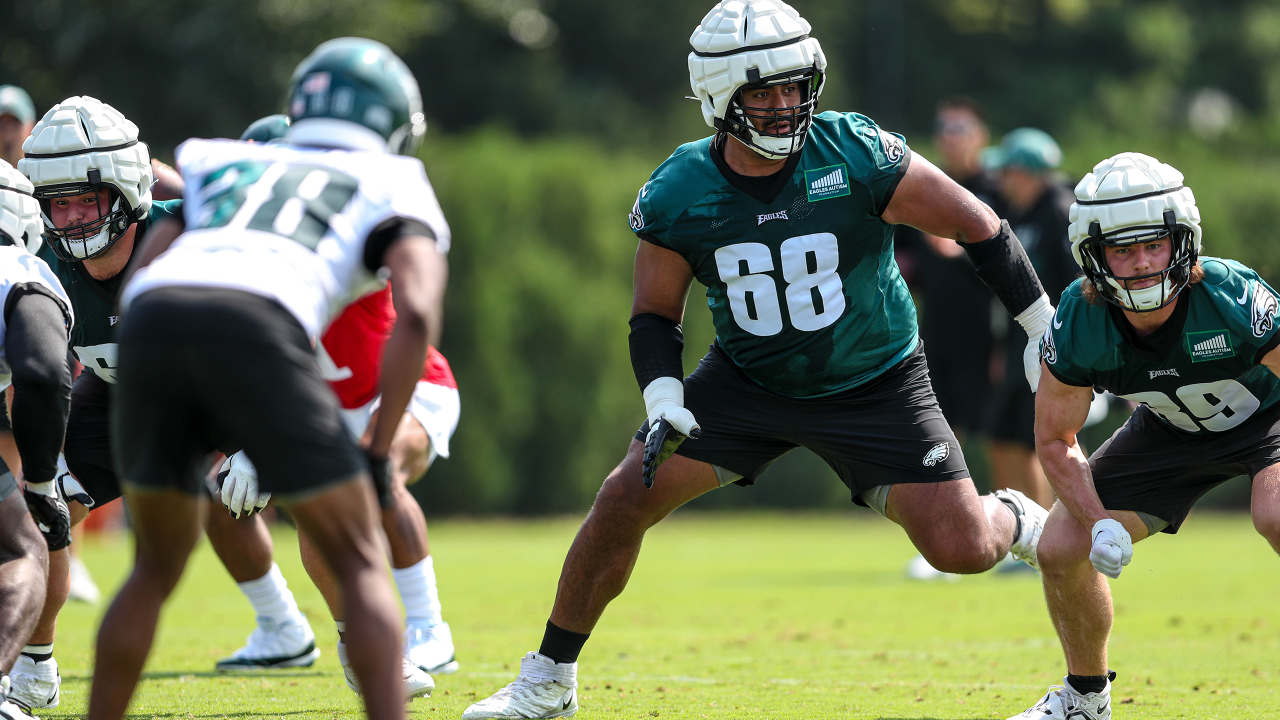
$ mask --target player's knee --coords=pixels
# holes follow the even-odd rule
[[[590,513],[593,519],[605,521],[614,528],[631,527],[647,528],[661,518],[651,517],[653,513],[643,501],[644,497],[638,495],[637,487],[641,491],[645,490],[638,466],[632,469],[625,461],[607,477],[598,493]]]
[[[142,584],[152,591],[166,597],[172,593],[181,577],[185,566],[185,559],[162,553],[145,553],[139,552],[137,556],[131,582]]]
[[[67,504],[69,509],[71,524],[72,527],[77,526],[87,518],[90,512],[89,508],[74,500],[68,500]]]
[[[1266,539],[1274,546],[1280,546],[1280,514],[1276,513],[1254,513],[1253,518],[1253,524],[1256,531]]]
[[[953,535],[933,543],[927,548],[921,548],[921,552],[933,567],[943,572],[962,574],[981,573],[993,567],[1002,557],[995,543],[975,533]]]

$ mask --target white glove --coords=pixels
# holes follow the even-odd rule
[[[1040,354],[1040,341],[1050,326],[1055,312],[1047,294],[1043,294],[1034,303],[1014,318],[1023,328],[1029,339],[1023,354],[1024,373],[1033,393],[1037,391],[1041,373]]]
[[[68,469],[63,453],[59,453],[54,481],[59,495],[67,502],[74,501],[78,502],[86,508],[93,508],[96,503],[83,486]]]
[[[657,426],[659,420],[665,418],[676,431],[686,436],[696,437],[700,431],[700,427],[691,412],[684,407],[684,392],[683,383],[680,379],[672,377],[660,377],[653,381],[642,391],[651,430]]]
[[[242,450],[225,459],[219,473],[219,479],[221,483],[221,501],[235,518],[239,519],[242,513],[247,516],[266,507],[272,494],[259,491],[256,469]]]
[[[1113,579],[1120,577],[1123,567],[1131,562],[1133,555],[1133,547],[1131,537],[1122,524],[1115,520],[1108,518],[1097,522],[1092,531],[1092,546],[1090,554],[1090,561],[1096,570]]]

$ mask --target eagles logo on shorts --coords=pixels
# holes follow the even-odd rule
[[[922,461],[923,465],[931,468],[949,456],[949,443],[945,442],[940,442],[932,447],[924,457]]]

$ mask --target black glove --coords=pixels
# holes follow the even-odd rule
[[[665,418],[660,418],[657,424],[651,427],[646,438],[643,462],[643,480],[646,488],[652,488],[658,467],[669,458],[687,437],[698,439],[702,432],[695,425],[690,436],[686,436],[675,429]]]
[[[389,509],[392,505],[392,483],[391,464],[388,457],[376,457],[365,449],[364,454],[368,465],[381,509]]]
[[[68,547],[71,543],[71,520],[68,506],[58,495],[47,495],[27,487],[23,494],[30,513],[44,536],[49,550],[54,551]]]

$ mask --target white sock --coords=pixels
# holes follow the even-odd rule
[[[259,579],[237,584],[241,590],[251,603],[257,616],[267,618],[273,622],[280,624],[296,618],[300,613],[294,597],[290,590],[277,564],[273,563],[269,572]]]
[[[443,622],[432,557],[428,556],[423,560],[409,567],[400,569],[392,568],[392,574],[400,594],[406,614],[406,619],[421,620],[428,626],[434,626]]]

